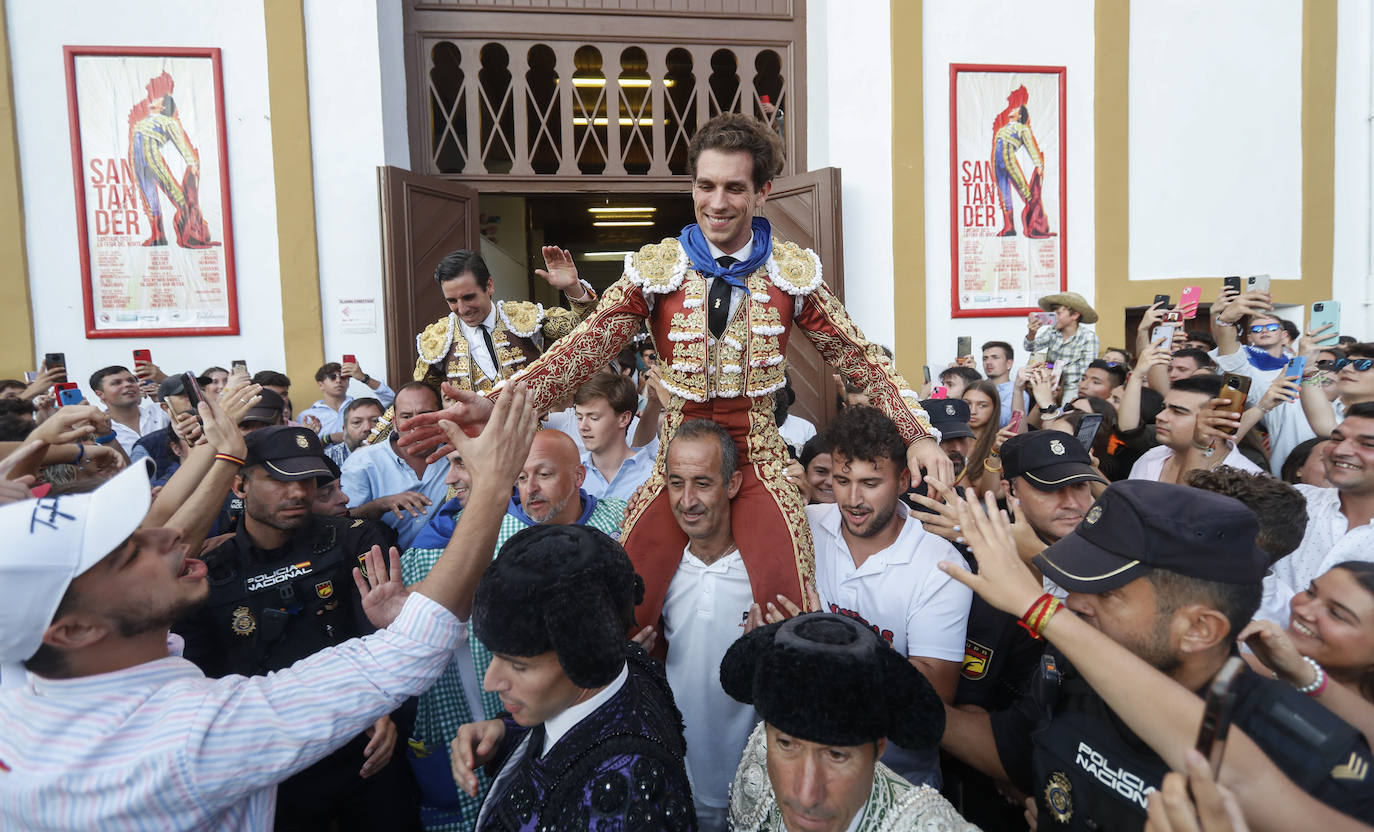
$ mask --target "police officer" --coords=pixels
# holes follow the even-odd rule
[[[1061,616],[1072,611],[1182,685],[1201,694],[1235,651],[1234,636],[1257,610],[1267,559],[1254,543],[1258,527],[1254,514],[1236,499],[1196,489],[1150,481],[1125,481],[1110,486],[1087,512],[1077,529],[1032,559],[1045,577],[1069,591]],[[1050,647],[1027,692],[1012,708],[988,716],[950,711],[944,746],[991,776],[1008,779],[1035,800],[1039,829],[1138,830],[1145,824],[1148,795],[1159,788],[1169,767],[1115,715],[1085,681]],[[1374,786],[1369,771],[1370,751],[1361,734],[1291,686],[1246,670],[1237,679],[1233,723],[1250,737],[1285,775],[1315,798],[1344,813],[1365,819],[1374,813]]]
[[[174,628],[186,640],[184,655],[212,678],[233,674],[259,675],[286,667],[325,648],[374,630],[364,614],[351,572],[373,545],[388,546],[389,539],[369,520],[317,516],[310,513],[318,484],[339,477],[338,467],[325,456],[318,436],[307,428],[272,425],[247,435],[247,458],[232,490],[244,503],[244,516],[233,537],[205,555],[211,589],[207,603]],[[385,717],[337,752],[285,781],[278,790],[276,829],[319,829],[338,822],[340,829],[402,829],[414,827],[418,812],[413,782],[404,755],[391,755],[398,729],[390,717]]]

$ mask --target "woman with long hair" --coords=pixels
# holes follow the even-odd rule
[[[1252,621],[1240,634],[1240,640],[1248,644],[1254,653],[1250,664],[1260,663],[1278,677],[1317,697],[1328,708],[1364,733],[1367,739],[1374,743],[1374,563],[1347,560],[1331,568],[1290,600],[1290,617],[1287,629],[1265,620]]]
[[[967,487],[974,487],[979,494],[989,490],[1000,496],[1002,477],[1000,459],[995,457],[1000,423],[1000,394],[995,383],[985,380],[970,383],[961,396],[970,408],[969,426],[976,436],[975,443],[963,473],[956,482]]]

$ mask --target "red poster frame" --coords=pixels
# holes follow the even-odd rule
[[[151,47],[63,46],[68,103],[68,110],[82,278],[82,290],[86,335],[88,339],[100,338],[169,337],[240,334],[236,280],[235,256],[229,183],[227,137],[220,47]],[[228,324],[222,327],[201,327],[134,329],[97,329],[95,325],[86,196],[82,175],[82,147],[74,61],[81,56],[207,58],[211,60],[218,132],[217,142],[220,165],[219,177],[226,292],[228,301]]]
[[[957,77],[962,72],[1020,73],[1049,74],[1058,75],[1059,117],[1059,174],[1060,200],[1058,221],[1059,257],[1059,292],[1067,291],[1067,137],[1066,66],[963,64],[951,63],[949,74],[950,171],[950,243],[951,265],[951,311],[954,318],[1012,317],[1040,311],[1039,306],[990,310],[978,309],[965,310],[961,306],[959,284],[958,165]]]

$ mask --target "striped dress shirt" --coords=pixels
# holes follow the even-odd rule
[[[191,662],[171,656],[106,674],[58,680],[30,676],[25,685],[0,691],[0,830],[167,830],[174,829],[269,830],[273,824],[277,783],[326,756],[411,696],[426,690],[446,665],[465,628],[446,608],[417,593],[410,596],[391,628],[337,645],[267,676],[209,679]]]

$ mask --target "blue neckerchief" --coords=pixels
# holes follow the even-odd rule
[[[710,248],[698,224],[694,223],[684,227],[678,239],[693,268],[704,276],[724,279],[728,284],[741,289],[747,289],[744,279],[765,263],[771,254],[771,226],[765,218],[754,217],[751,224],[753,235],[753,246],[750,258],[736,263],[727,269],[720,266],[710,252]]]
[[[452,535],[463,507],[456,496],[444,504],[441,508],[431,519],[411,543],[411,548],[424,549],[445,548]]]
[[[573,525],[585,525],[597,504],[597,498],[589,494],[585,490],[579,489],[577,495],[581,502],[582,512]],[[513,495],[508,505],[508,512],[527,525],[539,525],[526,514],[522,507],[520,498],[518,494]]]
[[[1260,370],[1269,371],[1275,370],[1285,367],[1289,361],[1289,357],[1284,354],[1276,357],[1261,349],[1246,345],[1247,357],[1250,364]]]

